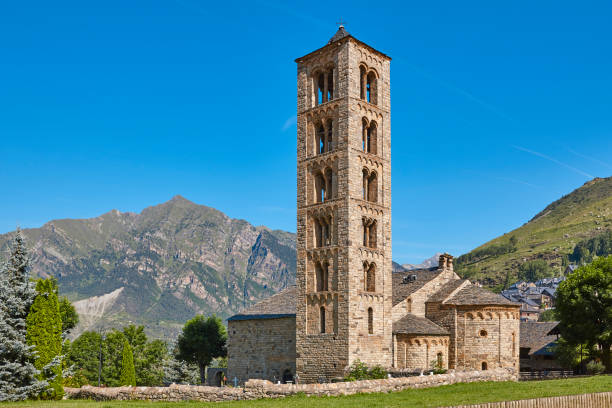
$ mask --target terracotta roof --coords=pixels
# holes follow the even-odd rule
[[[393,306],[399,303],[408,297],[408,296],[424,286],[428,282],[441,273],[441,271],[436,267],[425,269],[411,270],[403,272],[396,272],[392,274],[392,302]],[[416,280],[408,280],[411,275],[416,275]],[[408,278],[405,282],[404,278]]]
[[[464,283],[469,281],[465,279],[455,279],[450,281],[445,284],[433,295],[425,302],[442,302],[447,299],[450,295]]]
[[[406,334],[431,335],[447,335],[449,334],[447,330],[439,326],[433,322],[423,317],[420,317],[409,313],[397,321],[393,323],[393,333]]]
[[[555,329],[559,322],[528,322],[520,322],[520,348],[529,348],[529,355],[533,354],[544,348],[551,343],[557,340],[557,335],[550,335],[549,333]]]
[[[489,291],[472,284],[466,286],[450,298],[444,301],[445,304],[462,305],[499,305],[518,306],[520,305],[507,299],[502,296]]]
[[[295,317],[296,311],[296,302],[297,290],[296,286],[291,286],[272,296],[257,303],[247,310],[242,311],[238,314],[228,318],[228,321],[239,320],[266,319],[285,317]]]

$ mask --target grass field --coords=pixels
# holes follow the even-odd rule
[[[522,382],[488,382],[450,385],[424,389],[410,390],[392,393],[365,394],[337,397],[314,397],[298,396],[281,399],[271,399],[251,401],[242,401],[219,403],[181,402],[174,403],[164,402],[143,402],[139,401],[121,402],[100,402],[72,400],[47,402],[41,401],[0,404],[0,407],[21,407],[48,408],[53,407],[78,408],[110,408],[121,407],[136,408],[145,407],[154,408],[213,407],[217,408],[266,407],[311,407],[316,403],[317,408],[334,407],[433,407],[483,403],[500,401],[612,391],[612,376],[599,376],[595,377],[557,380]]]

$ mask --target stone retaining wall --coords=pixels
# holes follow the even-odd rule
[[[608,408],[612,407],[612,392],[601,393],[574,395],[523,400],[481,404],[465,406],[457,406],[451,408],[563,408],[567,407],[594,408]]]
[[[517,377],[515,371],[499,368],[494,370],[482,371],[452,372],[446,374],[348,382],[319,384],[274,384],[266,380],[248,380],[243,388],[178,385],[172,385],[168,387],[124,387],[102,388],[90,386],[85,386],[81,388],[65,388],[66,396],[71,399],[114,400],[132,400],[183,401],[188,400],[214,402],[212,401],[249,400],[265,398],[278,398],[301,393],[310,396],[335,395],[348,395],[360,393],[399,391],[407,389],[433,387],[442,385],[483,381],[516,381]]]

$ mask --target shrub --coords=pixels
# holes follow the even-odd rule
[[[601,363],[593,360],[588,363],[586,367],[589,374],[596,375],[602,374],[605,370],[605,366]]]
[[[366,364],[357,359],[350,368],[348,373],[343,380],[348,381],[364,380],[373,379],[382,379],[387,378],[387,371],[379,365],[377,365],[370,369]]]

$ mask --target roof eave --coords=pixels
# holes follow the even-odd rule
[[[371,51],[378,54],[382,57],[390,61],[391,57],[379,51],[349,34],[341,39],[329,43],[324,46],[305,55],[301,57],[295,59],[295,63],[300,63],[304,62],[304,60],[309,58],[319,52],[324,50],[329,47],[333,46],[335,44],[341,44],[342,42],[352,40],[361,45],[367,48]]]

